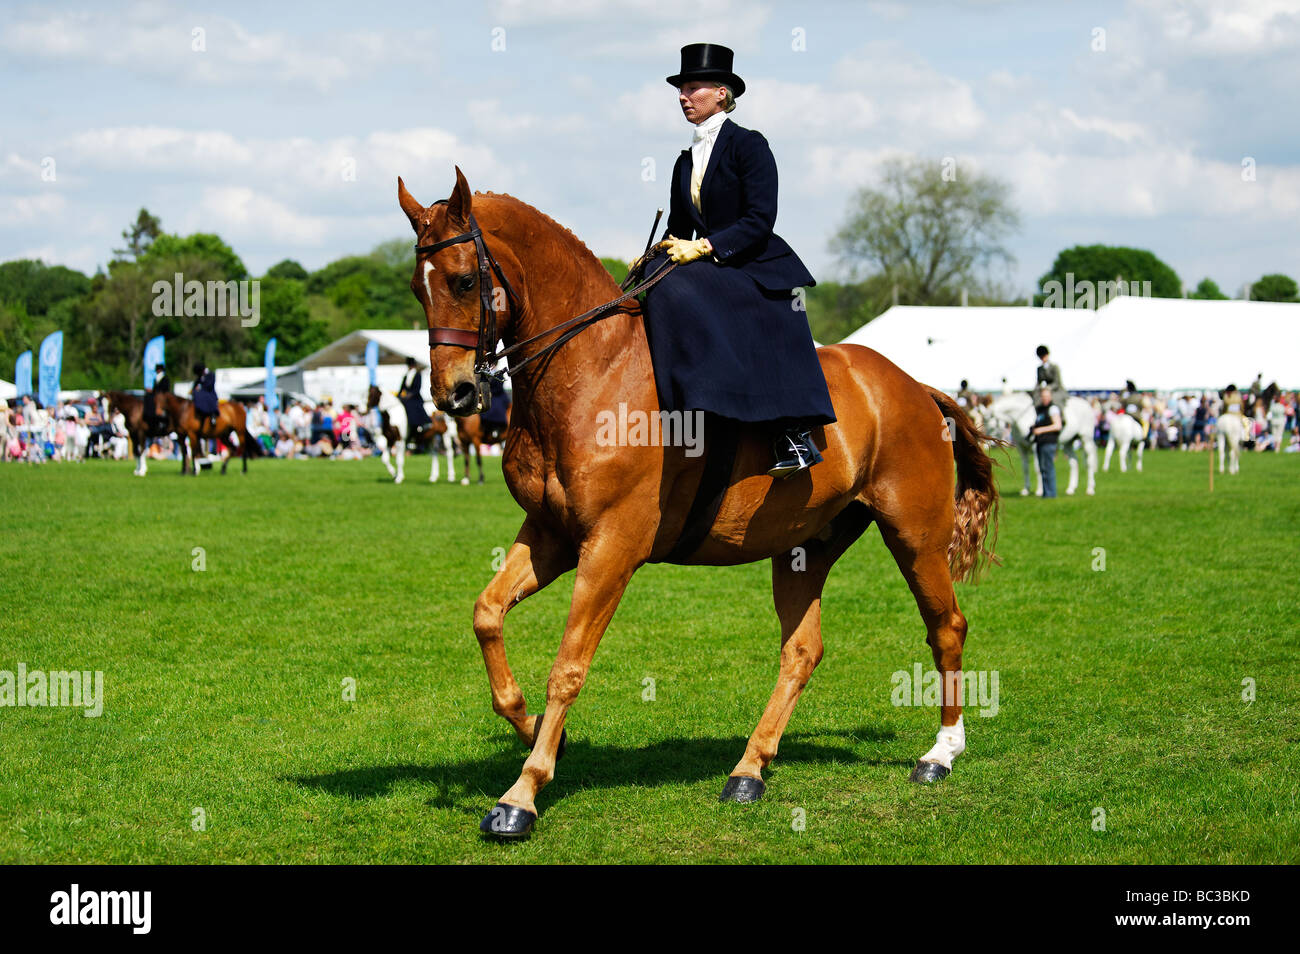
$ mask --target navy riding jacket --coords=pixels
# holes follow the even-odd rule
[[[681,238],[708,237],[719,262],[737,268],[767,290],[775,291],[815,285],[815,280],[789,245],[773,231],[777,210],[778,177],[775,160],[764,135],[726,120],[720,126],[701,185],[701,213],[691,201],[692,150],[683,150],[674,167],[666,234]]]

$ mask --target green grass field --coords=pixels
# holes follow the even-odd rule
[[[521,520],[492,459],[487,487],[425,483],[427,457],[409,461],[407,484],[393,486],[378,463],[252,461],[249,475],[182,480],[171,463],[133,479],[130,462],[1,467],[0,670],[103,670],[104,710],[97,719],[70,708],[0,708],[0,862],[488,862],[663,862],[1232,863],[1300,861],[1300,678],[1295,560],[1300,511],[1300,456],[1246,455],[1240,475],[1208,486],[1205,454],[1149,453],[1144,474],[1100,474],[1096,498],[1005,498],[999,549],[1005,565],[958,594],[970,623],[965,668],[999,672],[999,713],[987,719],[967,709],[968,751],[939,786],[909,784],[912,763],[932,745],[938,711],[891,705],[891,674],[930,660],[919,615],[875,528],[834,569],[824,598],[825,657],[796,710],[759,804],[721,805],[716,798],[766,703],[776,675],[779,636],[765,564],[723,569],[652,566],[639,571],[612,623],[569,723],[569,751],[537,803],[542,814],[532,841],[508,846],[480,841],[476,824],[515,778],[526,752],[492,708],[471,621],[473,603]],[[511,613],[505,629],[511,664],[537,712],[572,590],[572,573]],[[1011,464],[1001,471],[1003,489],[1019,487]],[[356,679],[356,701],[344,701],[342,680]],[[655,701],[643,701],[644,679],[654,679]],[[1258,697],[1242,701],[1248,677]]]

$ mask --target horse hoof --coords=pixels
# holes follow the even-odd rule
[[[751,803],[759,800],[765,792],[765,784],[762,780],[744,776],[730,776],[725,785],[719,800],[721,802]]]
[[[567,743],[567,729],[562,729],[562,732],[556,754],[557,762],[565,754]],[[544,715],[544,713],[538,717],[534,732],[534,747],[536,738],[540,732]]]
[[[941,781],[950,774],[950,769],[936,762],[922,760],[918,762],[910,776],[910,781],[923,784]]]
[[[462,486],[469,486],[470,482],[469,478],[465,477],[467,478],[462,478],[460,482]]]
[[[1022,489],[1020,493],[1021,496],[1028,496],[1030,495],[1030,491],[1026,489]]]
[[[488,838],[509,841],[528,839],[538,815],[525,809],[499,801],[490,813],[480,823],[480,832]]]

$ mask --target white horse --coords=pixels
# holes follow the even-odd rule
[[[1241,418],[1238,414],[1225,411],[1219,415],[1216,425],[1216,436],[1219,458],[1219,469],[1222,474],[1225,468],[1225,454],[1227,458],[1228,473],[1236,475],[1239,471],[1240,452],[1245,433],[1245,429]]]
[[[1119,468],[1122,473],[1127,471],[1127,459],[1130,446],[1136,444],[1136,470],[1142,473],[1145,442],[1142,436],[1143,427],[1139,421],[1127,413],[1121,413],[1111,410],[1106,413],[1109,429],[1109,435],[1104,456],[1102,471],[1108,471],[1113,452],[1118,448],[1119,454]]]
[[[395,395],[372,386],[367,410],[377,407],[380,413],[380,426],[374,433],[375,442],[381,453],[381,460],[397,485],[404,481],[404,459],[409,435],[407,414],[404,406]],[[448,482],[454,481],[454,458],[453,423],[449,421],[445,442],[448,467]],[[439,455],[431,450],[432,460],[430,482],[437,482],[440,477],[440,464]],[[390,444],[395,464],[390,460]]]
[[[1097,469],[1097,454],[1093,435],[1097,417],[1090,404],[1082,398],[1070,397],[1063,411],[1063,428],[1059,440],[1068,460],[1070,470],[1066,494],[1073,495],[1077,490],[1081,452],[1086,464],[1087,483],[1086,494],[1095,495],[1095,476]],[[1037,496],[1043,493],[1042,478],[1029,436],[1036,416],[1033,399],[1024,391],[996,396],[988,409],[988,417],[1009,430],[1010,438],[1020,450],[1024,475],[1024,485],[1021,491],[1022,496],[1030,495],[1030,470],[1037,476]]]

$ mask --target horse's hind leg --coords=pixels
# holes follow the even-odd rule
[[[485,482],[482,460],[482,445],[476,444],[475,446],[476,460],[478,472],[478,484],[484,484]]]
[[[761,773],[776,755],[779,742],[801,693],[822,656],[823,647],[820,625],[821,593],[831,566],[870,525],[872,518],[865,504],[854,502],[837,516],[822,535],[807,541],[794,551],[772,557],[773,596],[781,627],[780,670],[775,688],[742,758],[732,771],[721,795],[721,801],[752,802],[761,797],[765,788]]]
[[[962,656],[967,630],[966,619],[958,608],[947,558],[947,539],[951,532],[952,520],[932,525],[897,529],[881,522],[882,535],[912,591],[927,628],[927,641],[940,676],[942,689],[940,726],[935,745],[921,757],[911,775],[911,780],[917,782],[937,781],[949,775],[953,759],[965,750],[965,738],[961,704]]]

